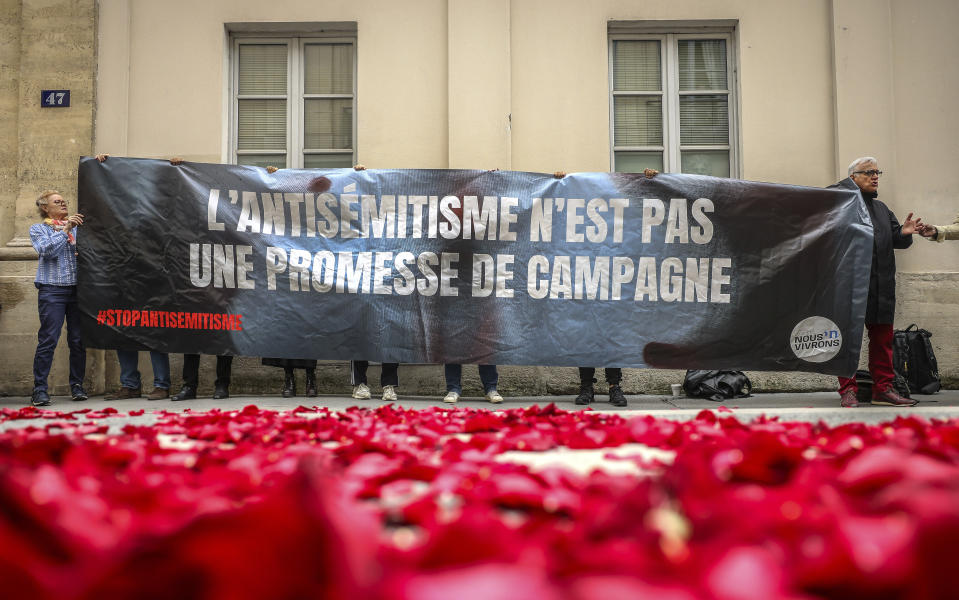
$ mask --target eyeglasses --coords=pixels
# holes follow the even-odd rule
[[[854,174],[864,174],[868,176],[868,177],[872,177],[876,176],[877,177],[881,176],[884,173],[880,170],[870,169],[872,170],[858,171],[854,171],[853,175]]]

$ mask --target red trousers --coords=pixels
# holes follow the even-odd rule
[[[873,380],[873,396],[892,388],[894,376],[892,343],[893,337],[893,324],[866,324],[869,338],[868,353],[868,367]],[[849,378],[839,377],[839,393],[842,394],[850,390],[854,391],[858,389],[855,378]]]

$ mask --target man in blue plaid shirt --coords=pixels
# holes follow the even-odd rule
[[[82,386],[85,369],[86,355],[80,332],[80,315],[77,298],[76,228],[83,224],[83,216],[79,214],[69,215],[65,201],[56,190],[47,190],[35,201],[43,221],[30,227],[30,235],[33,246],[39,255],[39,259],[35,285],[38,290],[38,305],[40,325],[34,363],[34,387],[31,400],[34,406],[46,406],[50,404],[47,380],[64,321],[67,325],[67,337],[70,354],[70,376],[71,396],[73,400],[87,400],[87,395]]]

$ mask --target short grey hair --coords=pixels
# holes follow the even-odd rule
[[[48,215],[44,207],[48,205],[49,199],[52,195],[62,195],[57,190],[49,189],[42,192],[36,201],[36,205],[41,218],[47,217]]]
[[[848,167],[848,176],[852,176],[853,173],[862,165],[870,162],[874,163],[878,166],[878,161],[875,157],[867,156],[855,159]]]

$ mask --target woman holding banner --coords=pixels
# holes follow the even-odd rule
[[[83,224],[83,214],[68,215],[66,202],[57,190],[46,190],[35,201],[43,222],[30,226],[31,243],[39,256],[35,285],[38,290],[38,305],[40,325],[34,363],[34,386],[30,402],[35,406],[46,406],[50,404],[47,380],[63,325],[66,320],[70,370],[69,377],[72,400],[77,401],[87,400],[87,395],[82,386],[86,356],[80,330],[80,314],[77,298],[76,228]]]

